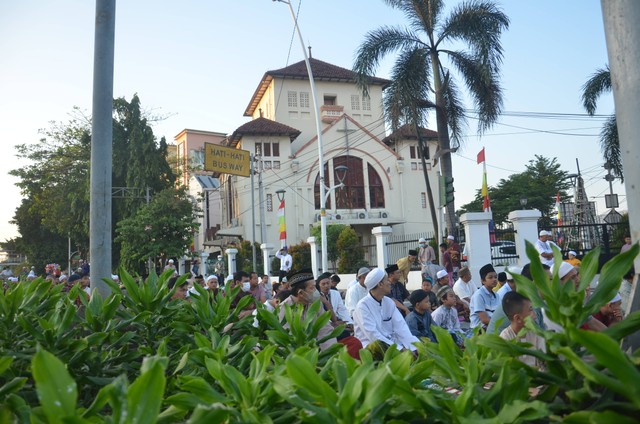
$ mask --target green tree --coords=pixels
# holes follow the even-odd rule
[[[349,226],[346,226],[339,235],[336,244],[339,255],[337,272],[342,273],[355,273],[359,268],[365,264],[364,259],[364,251],[357,234],[353,228]]]
[[[247,240],[244,240],[237,246],[238,252],[236,256],[236,263],[237,269],[247,272],[253,272],[253,255],[251,242]],[[262,251],[260,247],[260,243],[256,242],[255,244],[256,248],[256,271],[259,275],[263,275],[263,268]]]
[[[600,145],[605,161],[611,165],[613,173],[623,181],[623,168],[615,113],[610,115],[604,124],[600,134]],[[588,114],[592,116],[595,114],[597,107],[597,101],[602,94],[611,92],[612,88],[610,72],[608,65],[605,68],[597,70],[582,87],[582,99],[583,105]]]
[[[529,161],[524,172],[511,175],[506,179],[501,179],[495,187],[488,187],[494,221],[496,225],[506,222],[508,213],[514,210],[521,209],[520,199],[524,197],[528,199],[527,208],[540,210],[542,214],[540,225],[551,225],[553,216],[557,193],[560,193],[561,199],[566,199],[570,183],[567,177],[568,173],[560,169],[560,165],[555,158],[551,159],[536,154],[535,159]],[[474,200],[462,206],[458,213],[483,211],[483,197],[479,189]]]
[[[198,225],[193,205],[183,189],[170,188],[162,191],[155,196],[150,203],[139,208],[136,214],[119,222],[117,226],[117,240],[121,245],[121,262],[123,266],[139,270],[140,264],[144,262],[149,258],[160,258],[164,259],[182,256],[192,244],[194,232],[198,229]]]
[[[390,53],[399,52],[392,70],[391,82],[385,91],[384,106],[385,114],[394,129],[403,123],[425,127],[427,109],[435,109],[442,170],[443,176],[452,177],[452,167],[450,149],[458,147],[461,143],[466,125],[466,116],[461,98],[462,94],[456,83],[452,70],[456,70],[475,106],[478,114],[478,132],[482,133],[495,123],[502,109],[502,89],[499,83],[500,66],[503,54],[500,39],[502,31],[508,28],[509,19],[492,1],[471,0],[454,7],[449,16],[444,16],[444,0],[384,0],[389,6],[403,11],[409,23],[409,28],[383,27],[369,32],[358,49],[354,65],[358,85],[366,96],[369,76],[374,74],[381,60]],[[447,205],[447,225],[450,231],[455,225],[455,208],[452,202]],[[430,100],[431,92],[434,100]]]
[[[16,146],[17,156],[28,161],[28,165],[11,171],[10,174],[19,178],[18,184],[31,212],[27,214],[25,210],[16,211],[14,222],[25,231],[20,233],[25,252],[32,258],[53,254],[45,247],[51,238],[71,238],[74,245],[79,247],[85,258],[88,250],[89,218],[90,161],[91,147],[90,118],[86,117],[76,107],[69,122],[63,123],[53,122],[50,128],[42,132],[44,136],[36,144],[21,144]],[[167,146],[164,138],[157,143],[147,118],[142,111],[139,98],[135,94],[129,103],[124,98],[114,99],[113,175],[111,184],[115,187],[131,187],[139,189],[140,197],[114,200],[112,213],[114,236],[117,222],[126,217],[132,216],[144,202],[143,195],[145,187],[149,187],[154,194],[173,185],[175,178],[167,161]],[[28,238],[26,229],[35,226],[42,227],[42,231],[32,231]],[[113,251],[118,252],[120,246],[114,246]],[[118,258],[114,256],[114,262],[118,263]]]
[[[326,226],[327,240],[327,260],[333,263],[333,268],[336,268],[336,263],[339,255],[337,247],[337,241],[340,234],[347,226],[343,224],[331,224]],[[318,244],[323,242],[321,235],[321,226],[316,226],[311,229],[311,236],[315,237]]]

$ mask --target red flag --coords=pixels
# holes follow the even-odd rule
[[[485,149],[483,146],[483,148],[477,155],[477,164],[479,164],[485,162]]]

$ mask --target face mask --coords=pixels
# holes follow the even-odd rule
[[[243,282],[242,287],[242,291],[245,292],[249,292],[250,290],[250,282]]]
[[[418,245],[423,248],[427,245],[424,244],[420,244]]]

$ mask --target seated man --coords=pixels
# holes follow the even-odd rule
[[[370,271],[368,267],[362,267],[357,271],[355,283],[350,285],[346,293],[345,302],[345,306],[351,318],[358,302],[367,295],[368,291],[364,283],[366,276]]]
[[[470,304],[470,328],[480,327],[485,330],[490,321],[491,317],[498,306],[499,302],[497,295],[492,291],[497,283],[497,274],[491,264],[485,264],[480,270],[480,275],[483,286],[473,294]]]
[[[475,284],[472,280],[471,272],[468,267],[464,267],[459,270],[458,274],[459,278],[455,283],[453,287],[454,292],[460,299],[464,303],[469,306],[472,296],[475,292],[477,288]]]
[[[404,302],[410,295],[404,284],[400,282],[401,274],[398,266],[394,264],[386,268],[385,270],[387,274],[390,287],[390,291],[386,295],[393,300],[403,317],[407,315],[409,312],[408,308],[404,304]]]
[[[528,317],[532,320],[536,320],[536,314],[529,299],[514,291],[506,293],[502,301],[502,306],[506,315],[510,321],[510,325],[500,332],[500,337],[506,340],[514,340],[531,344],[533,349],[537,349],[543,352],[546,352],[545,340],[531,331],[526,331],[520,337],[519,335],[524,328],[526,318]],[[540,368],[544,365],[538,358],[528,355],[523,355],[517,358],[531,367]]]
[[[412,335],[407,324],[398,310],[393,300],[387,296],[391,290],[391,285],[384,270],[375,267],[365,278],[365,285],[369,292],[357,305],[353,315],[355,335],[362,343],[364,347],[373,342],[379,340],[389,345],[396,344],[398,349],[409,349],[414,352],[416,348],[412,343],[419,342],[418,338]]]

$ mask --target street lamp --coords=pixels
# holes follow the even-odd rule
[[[281,190],[277,190],[276,193],[277,196],[279,201],[281,202],[285,199],[284,198],[286,191],[283,189],[279,189]]]
[[[525,196],[524,196],[520,198],[520,203],[523,209],[526,209],[526,206],[528,202],[528,198]]]
[[[320,114],[313,75],[307,52],[297,21],[296,16],[290,1],[286,0],[272,0],[275,2],[280,2],[288,5],[301,46],[308,74],[312,99],[315,115],[316,130],[317,134],[319,177],[321,220],[321,234],[322,242],[321,246],[322,256],[322,271],[326,272],[328,267],[326,237],[326,201],[327,197],[325,184],[322,133]],[[314,277],[316,272],[314,271]]]
[[[329,187],[325,186],[325,198],[324,200],[325,206],[327,201],[330,194],[337,189],[345,186],[344,182],[343,182],[346,177],[347,172],[349,167],[343,165],[339,165],[334,168],[335,174],[338,181],[337,185]]]

